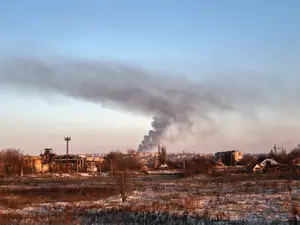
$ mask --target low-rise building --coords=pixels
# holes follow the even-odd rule
[[[49,165],[43,163],[43,160],[41,156],[25,156],[23,159],[23,169],[25,169],[27,170],[26,173],[42,173],[49,172]]]

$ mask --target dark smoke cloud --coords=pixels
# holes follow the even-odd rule
[[[250,105],[253,112],[256,105],[262,105],[272,101],[270,91],[272,92],[272,85],[261,85],[269,83],[260,80],[259,85],[255,84],[252,79],[241,80],[239,81],[235,78],[230,81],[235,83],[233,84],[228,80],[205,82],[192,81],[186,78],[178,76],[172,76],[155,71],[151,71],[126,63],[106,61],[90,61],[65,59],[53,60],[43,60],[36,58],[31,58],[15,59],[10,58],[0,62],[0,85],[8,85],[25,88],[41,92],[50,91],[75,98],[102,104],[108,106],[154,116],[152,124],[153,129],[144,138],[139,148],[141,150],[152,148],[157,144],[162,137],[169,126],[173,124],[189,127],[195,123],[194,118],[202,119],[206,121],[211,121],[210,113],[217,111],[227,111],[236,110],[247,114]]]
[[[145,135],[143,140],[139,146],[138,151],[144,151],[151,150],[158,146],[160,143],[162,137],[166,131],[167,128],[169,127],[170,123],[169,119],[166,117],[160,117],[154,116],[151,125],[153,129],[149,131],[148,135]]]

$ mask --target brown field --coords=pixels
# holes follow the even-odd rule
[[[234,222],[238,224],[265,224],[269,223],[284,224],[297,224],[296,220],[300,210],[300,184],[299,175],[262,174],[244,175],[225,175],[213,176],[197,175],[184,178],[173,175],[159,175],[131,174],[130,181],[133,186],[126,201],[122,203],[119,193],[119,187],[113,178],[108,176],[82,177],[74,176],[62,178],[52,177],[26,177],[0,181],[0,224],[120,224],[124,223],[147,224],[154,218],[156,224],[180,224],[184,221],[190,220],[192,224],[200,221],[205,222],[229,224]],[[39,221],[43,217],[43,222]]]

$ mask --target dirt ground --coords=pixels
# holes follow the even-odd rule
[[[109,224],[108,218],[113,218],[110,210],[118,210],[118,218],[124,216],[123,221],[130,219],[137,221],[141,218],[148,218],[152,219],[159,214],[158,218],[168,218],[161,224],[166,224],[170,221],[175,224],[174,217],[188,215],[190,220],[199,219],[197,223],[201,220],[212,221],[223,221],[226,225],[235,221],[245,224],[262,224],[274,222],[288,224],[300,217],[300,175],[287,176],[279,175],[243,175],[210,177],[199,175],[186,178],[169,175],[148,175],[136,174],[131,176],[131,183],[135,187],[130,191],[127,201],[122,202],[119,193],[119,188],[114,179],[103,175],[95,177],[82,176],[61,178],[55,177],[25,177],[6,181],[0,180],[0,224],[40,224],[38,218],[42,218],[50,224],[58,224],[70,222],[66,224],[88,224],[86,219],[96,218],[100,219],[98,224]],[[111,221],[113,225],[119,223]],[[151,216],[145,214],[152,212]],[[156,224],[160,224],[156,218]]]

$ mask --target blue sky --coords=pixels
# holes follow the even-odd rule
[[[277,0],[229,1],[213,0],[209,1],[195,0],[179,1],[163,0],[142,1],[134,0],[94,0],[84,1],[80,0],[22,1],[10,0],[0,2],[0,55],[13,55],[60,56],[82,58],[124,60],[140,64],[147,67],[163,69],[178,73],[184,73],[205,78],[205,72],[212,70],[231,69],[277,71],[297,73],[299,68],[297,64],[300,60],[300,2],[296,0],[282,1]],[[0,148],[9,147],[23,148],[25,152],[34,154],[45,147],[54,147],[59,153],[64,147],[62,135],[75,135],[73,145],[74,151],[105,151],[116,148],[136,147],[149,126],[150,118],[139,115],[105,109],[100,106],[58,96],[47,96],[41,97],[31,93],[25,94],[8,88],[0,91],[0,100],[4,109],[0,113],[5,119],[0,126],[7,127],[7,131],[0,131]],[[216,150],[214,145],[211,150]]]

